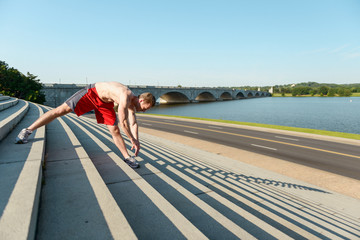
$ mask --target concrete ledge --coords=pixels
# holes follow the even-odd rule
[[[2,101],[10,99],[10,97],[8,96],[0,96],[0,101]]]
[[[26,103],[26,104],[17,111],[0,122],[0,141],[18,124],[25,115],[27,112],[29,108],[29,103],[25,101],[19,100]],[[2,112],[3,114],[7,114],[3,111]]]
[[[17,104],[18,103],[18,99],[16,97],[15,99],[11,99],[8,101],[4,101],[0,102],[0,111],[4,110],[13,106]]]
[[[5,168],[14,168],[14,164],[22,168],[18,177],[16,183],[4,210],[0,220],[0,239],[34,239],[35,236],[40,195],[42,174],[42,164],[44,159],[45,141],[45,126],[36,130],[34,137],[31,142],[31,149],[25,160],[25,163],[20,165],[19,163],[5,164],[0,167]],[[37,106],[41,116],[44,112]]]

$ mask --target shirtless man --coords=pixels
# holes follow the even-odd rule
[[[117,82],[100,82],[98,83],[89,85],[83,89],[77,92],[67,100],[60,106],[45,113],[31,125],[21,131],[16,139],[16,143],[27,143],[28,136],[35,130],[40,127],[49,123],[58,117],[65,115],[73,111],[79,116],[92,110],[95,110],[96,119],[99,124],[106,124],[113,138],[115,144],[119,149],[128,165],[133,168],[140,167],[135,158],[128,154],[125,143],[120,133],[114,109],[114,103],[118,104],[118,117],[121,128],[131,141],[132,146],[131,150],[135,148],[135,156],[139,154],[140,146],[138,135],[138,125],[136,119],[135,112],[140,111],[144,112],[155,105],[155,97],[150,93],[143,93],[136,97],[127,87]]]

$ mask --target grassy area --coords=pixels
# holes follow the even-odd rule
[[[285,126],[273,125],[256,123],[244,122],[235,121],[223,120],[214,119],[200,118],[193,117],[177,116],[168,115],[156,114],[148,114],[151,115],[158,116],[162,116],[178,118],[193,119],[198,120],[202,120],[215,122],[226,123],[241,125],[252,126],[268,128],[284,130],[291,131],[307,133],[322,135],[346,138],[360,140],[360,134],[356,134],[337,132],[321,130],[312,129],[304,128],[291,127]]]
[[[274,97],[282,97],[281,93],[275,93],[271,95]],[[360,93],[351,93],[353,94],[349,97],[360,97]],[[286,92],[285,97],[293,97],[291,93],[287,93]],[[308,95],[302,95],[297,97],[312,97],[313,97],[313,96],[310,95],[310,94]],[[321,96],[318,94],[317,94],[315,95],[314,96],[315,97],[319,97]],[[340,97],[336,95],[335,95],[335,97]],[[326,97],[325,95],[324,97]]]

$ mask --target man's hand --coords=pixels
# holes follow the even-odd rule
[[[137,156],[139,152],[140,148],[140,142],[138,140],[134,139],[130,142],[132,142],[132,146],[131,150],[135,149],[135,156]]]

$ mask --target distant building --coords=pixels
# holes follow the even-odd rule
[[[273,94],[273,88],[272,86],[269,90],[269,93]]]

